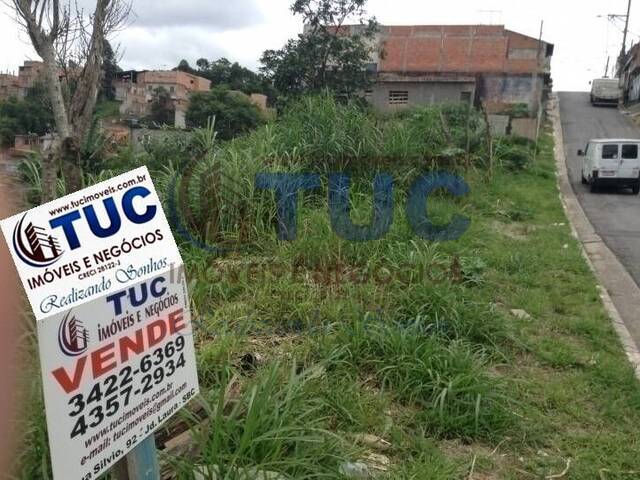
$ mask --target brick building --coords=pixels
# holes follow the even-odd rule
[[[421,26],[381,26],[375,40],[377,52],[372,60],[371,69],[376,72],[376,84],[366,95],[376,107],[382,110],[394,110],[419,105],[449,102],[471,102],[476,105],[484,104],[490,113],[501,113],[510,110],[514,105],[525,104],[532,116],[536,115],[545,94],[551,90],[551,58],[555,49],[552,44],[508,30],[504,26],[482,25],[425,25]],[[351,34],[362,26],[346,26]]]
[[[18,75],[8,74],[0,74],[0,100],[6,100],[12,97],[21,98],[25,97],[29,89],[33,87],[40,77],[43,67],[43,63],[39,61],[25,61],[23,65],[19,67]]]
[[[18,76],[6,73],[8,74],[0,74],[0,101],[6,100],[12,97],[19,97],[19,81]]]
[[[115,83],[116,99],[122,102],[120,109],[121,114],[136,117],[144,117],[149,115],[151,102],[153,101],[156,89],[163,88],[170,94],[175,111],[175,127],[185,127],[185,117],[189,102],[189,94],[193,92],[210,90],[211,84],[209,80],[181,71],[130,71],[119,73]]]
[[[19,81],[20,98],[24,98],[29,89],[32,88],[39,79],[44,67],[44,63],[40,61],[25,61],[23,65],[19,67],[18,77]]]

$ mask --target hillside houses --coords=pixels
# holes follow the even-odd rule
[[[412,26],[381,26],[376,36],[375,55],[372,59],[370,68],[375,74],[375,86],[367,95],[373,104],[380,110],[395,110],[407,107],[447,102],[468,102],[478,106],[482,104],[492,113],[504,112],[516,105],[525,105],[534,117],[544,97],[551,89],[551,61],[554,51],[554,45],[507,29],[499,25],[416,25]],[[348,33],[354,33],[365,26],[346,26]]]
[[[39,61],[31,61],[27,60],[23,65],[19,67],[18,74],[6,73],[0,74],[0,101],[7,100],[12,97],[19,98],[24,98],[30,88],[32,88],[38,80],[43,67],[43,63]]]
[[[157,89],[163,88],[169,93],[175,113],[175,126],[179,128],[186,128],[186,113],[189,102],[189,94],[193,92],[201,92],[210,90],[212,81],[181,71],[157,71],[129,71],[119,73],[115,82],[116,100],[121,102],[120,111],[121,115],[140,118],[148,116]]]

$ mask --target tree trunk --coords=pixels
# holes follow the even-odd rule
[[[58,168],[60,164],[60,151],[63,141],[71,136],[71,129],[66,110],[59,77],[59,71],[56,60],[55,51],[53,45],[47,42],[43,42],[44,44],[41,49],[40,53],[43,59],[45,68],[45,80],[51,102],[55,123],[57,138],[54,140],[51,151],[43,159],[41,180],[42,184],[42,202],[45,203],[54,199],[57,197],[57,186]]]
[[[81,157],[80,148],[77,141],[73,137],[69,137],[63,141],[59,152],[61,163],[62,171],[65,181],[66,192],[67,194],[75,192],[83,188],[83,183],[82,172],[80,163]]]
[[[486,106],[483,102],[481,106],[486,125],[486,139],[489,158],[489,175],[491,179],[493,177],[494,165],[493,137],[492,134],[490,121]]]
[[[82,177],[80,149],[90,129],[93,118],[102,71],[105,30],[112,29],[128,15],[128,10],[116,0],[97,0],[90,39],[83,36],[84,32],[79,33],[79,39],[76,43],[86,48],[86,60],[68,109],[63,98],[56,47],[67,38],[73,25],[70,16],[69,7],[61,7],[59,0],[54,0],[51,4],[47,1],[13,0],[17,14],[23,20],[36,52],[43,58],[46,84],[51,102],[57,135],[53,142],[52,153],[44,158],[42,164],[42,200],[46,202],[55,198],[58,170],[64,175],[67,194],[82,187]],[[47,21],[49,29],[43,28]]]
[[[41,187],[41,203],[46,203],[56,198],[57,196],[57,181],[58,161],[52,150],[44,153],[42,160]]]
[[[72,129],[81,146],[91,127],[101,81],[103,73],[102,69],[104,46],[104,24],[109,0],[99,0],[94,14],[92,34],[85,65],[71,103],[70,114],[72,121]]]
[[[71,127],[68,118],[60,81],[60,74],[56,59],[54,45],[47,43],[41,50],[41,54],[43,58],[45,69],[45,77],[54,116],[56,129],[61,141],[71,136]]]

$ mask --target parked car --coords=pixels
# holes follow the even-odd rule
[[[617,105],[622,94],[622,91],[620,87],[620,81],[617,77],[613,79],[603,78],[601,79],[596,79],[591,82],[591,90],[590,99],[592,105]]]
[[[579,150],[578,156],[583,157],[582,176],[582,183],[590,185],[591,192],[595,192],[599,187],[608,185],[623,188],[631,188],[634,194],[640,194],[640,139],[593,139],[588,144],[585,151]]]

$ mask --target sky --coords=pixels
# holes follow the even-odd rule
[[[120,66],[126,69],[171,69],[183,58],[194,64],[198,58],[216,59],[223,56],[253,69],[259,68],[259,58],[264,50],[278,48],[302,31],[302,21],[289,12],[290,0],[133,0],[134,14],[127,28],[117,33],[112,43],[119,46]],[[621,47],[623,20],[609,21],[606,14],[626,14],[627,0],[527,0],[451,0],[434,2],[427,0],[369,0],[366,10],[384,25],[451,24],[503,24],[509,29],[538,38],[542,21],[544,21],[543,39],[556,45],[552,71],[556,91],[587,91],[590,80],[604,75],[607,56],[614,64]],[[15,72],[24,59],[38,59],[29,42],[28,37],[13,20],[9,8],[0,1],[0,72]],[[640,8],[631,8],[629,45],[640,41]],[[95,1],[81,0],[87,6],[95,5]]]

